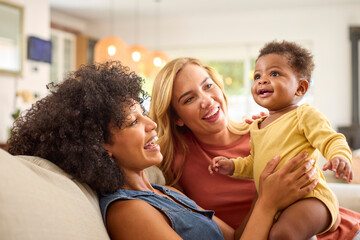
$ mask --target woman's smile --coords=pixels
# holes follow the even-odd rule
[[[160,146],[155,142],[159,139],[157,138],[159,137],[155,136],[153,137],[145,144],[144,149],[148,151],[160,151]]]
[[[209,111],[207,113],[202,119],[209,122],[213,122],[217,120],[219,117],[220,111],[219,107],[215,107],[213,108]]]

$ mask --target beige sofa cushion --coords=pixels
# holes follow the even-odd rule
[[[156,166],[152,166],[152,167],[147,168],[144,170],[147,177],[150,182],[155,184],[164,185],[165,185],[165,178],[161,170]]]
[[[74,239],[78,240],[83,239],[109,239],[101,217],[97,195],[86,184],[82,184],[78,182],[55,165],[47,160],[36,157],[22,156],[13,156],[0,149],[0,238],[9,240],[12,239],[34,239],[38,240],[45,239]]]

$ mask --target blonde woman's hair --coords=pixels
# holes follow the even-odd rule
[[[154,81],[152,92],[149,116],[157,123],[157,130],[159,139],[158,142],[161,148],[161,152],[163,155],[163,160],[159,167],[160,167],[165,176],[166,184],[171,185],[175,185],[181,177],[182,172],[188,152],[187,146],[183,138],[183,131],[176,124],[175,120],[177,116],[175,111],[171,105],[171,101],[174,81],[179,71],[187,64],[195,64],[205,69],[213,81],[218,85],[222,92],[226,103],[226,117],[227,115],[228,103],[226,95],[225,95],[223,82],[219,74],[212,68],[203,64],[200,60],[193,58],[178,58],[171,61],[164,66],[157,75]],[[249,128],[248,124],[242,123],[236,123],[232,121],[228,117],[228,128],[232,133],[240,135],[247,133]],[[171,168],[175,155],[175,148],[178,148],[183,154],[182,164],[176,178],[174,180],[174,175]]]

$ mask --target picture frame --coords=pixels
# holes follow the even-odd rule
[[[28,39],[27,50],[28,48],[27,55],[27,59],[40,62],[51,63],[52,59],[52,42],[48,40],[46,40],[33,36],[29,36]]]

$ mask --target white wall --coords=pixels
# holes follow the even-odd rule
[[[332,6],[318,6],[289,8],[265,9],[227,13],[220,12],[216,15],[206,16],[200,13],[195,16],[188,15],[162,16],[159,27],[156,26],[156,19],[148,17],[140,19],[139,43],[154,51],[157,47],[168,53],[170,57],[185,56],[197,56],[203,59],[207,58],[220,59],[236,59],[246,55],[256,55],[258,48],[266,42],[274,39],[295,41],[310,46],[315,58],[316,69],[314,73],[315,83],[312,87],[314,95],[314,105],[327,115],[334,127],[351,124],[351,78],[350,55],[349,26],[360,26],[360,2],[356,4],[348,4]],[[48,0],[13,0],[12,2],[25,6],[25,36],[34,35],[47,39],[50,37],[50,14]],[[1,114],[0,123],[0,143],[7,139],[7,128],[11,126],[12,121],[10,116],[14,109],[15,78],[0,76],[0,110]],[[45,87],[49,78],[49,65],[25,60],[24,76],[18,79],[18,89],[28,89],[44,95],[46,91]],[[114,34],[108,24],[104,26],[102,22],[93,23],[74,18],[69,18],[60,13],[52,12],[51,18],[57,22],[76,29],[91,37],[99,38]],[[122,19],[121,16],[117,16],[115,35],[122,37],[129,46],[135,43],[133,25],[133,19]],[[20,106],[24,108],[28,106]]]
[[[22,109],[28,108],[31,105],[22,103],[21,99],[15,99],[16,85],[18,90],[27,90],[35,92],[41,96],[44,96],[47,92],[45,86],[48,82],[50,65],[46,63],[40,63],[28,60],[27,61],[25,56],[23,76],[18,78],[0,75],[0,110],[1,114],[0,123],[0,142],[5,142],[8,137],[8,129],[12,124],[12,120],[11,115],[14,111],[16,106]],[[35,36],[49,40],[50,29],[49,6],[48,0],[13,0],[12,3],[23,6],[25,15],[24,24],[25,46],[28,36]]]
[[[205,16],[201,13],[195,16],[187,16],[161,17],[160,30],[154,31],[156,20],[149,18],[140,20],[139,42],[152,50],[158,46],[172,57],[197,55],[203,58],[211,54],[214,59],[219,58],[235,59],[240,56],[249,53],[243,53],[240,49],[250,49],[253,55],[253,48],[258,48],[264,43],[275,39],[280,40],[284,39],[301,43],[311,46],[316,66],[313,76],[315,80],[313,86],[314,100],[313,104],[328,117],[334,128],[351,123],[351,78],[349,29],[351,25],[360,26],[360,0],[358,4],[349,4],[326,6],[317,6],[290,8],[264,9],[238,12],[237,14],[221,13],[217,15]],[[122,19],[118,16],[116,34],[123,39],[130,45],[134,43],[134,33],[132,19]],[[106,33],[106,28],[100,22],[95,24],[89,24],[88,34],[94,37],[100,37]],[[160,41],[159,45],[155,43],[156,38]],[[161,35],[155,38],[154,34]]]
[[[87,25],[88,25],[86,21],[69,15],[52,10],[50,10],[51,22],[57,23],[64,27],[75,30],[81,32],[87,32]]]

